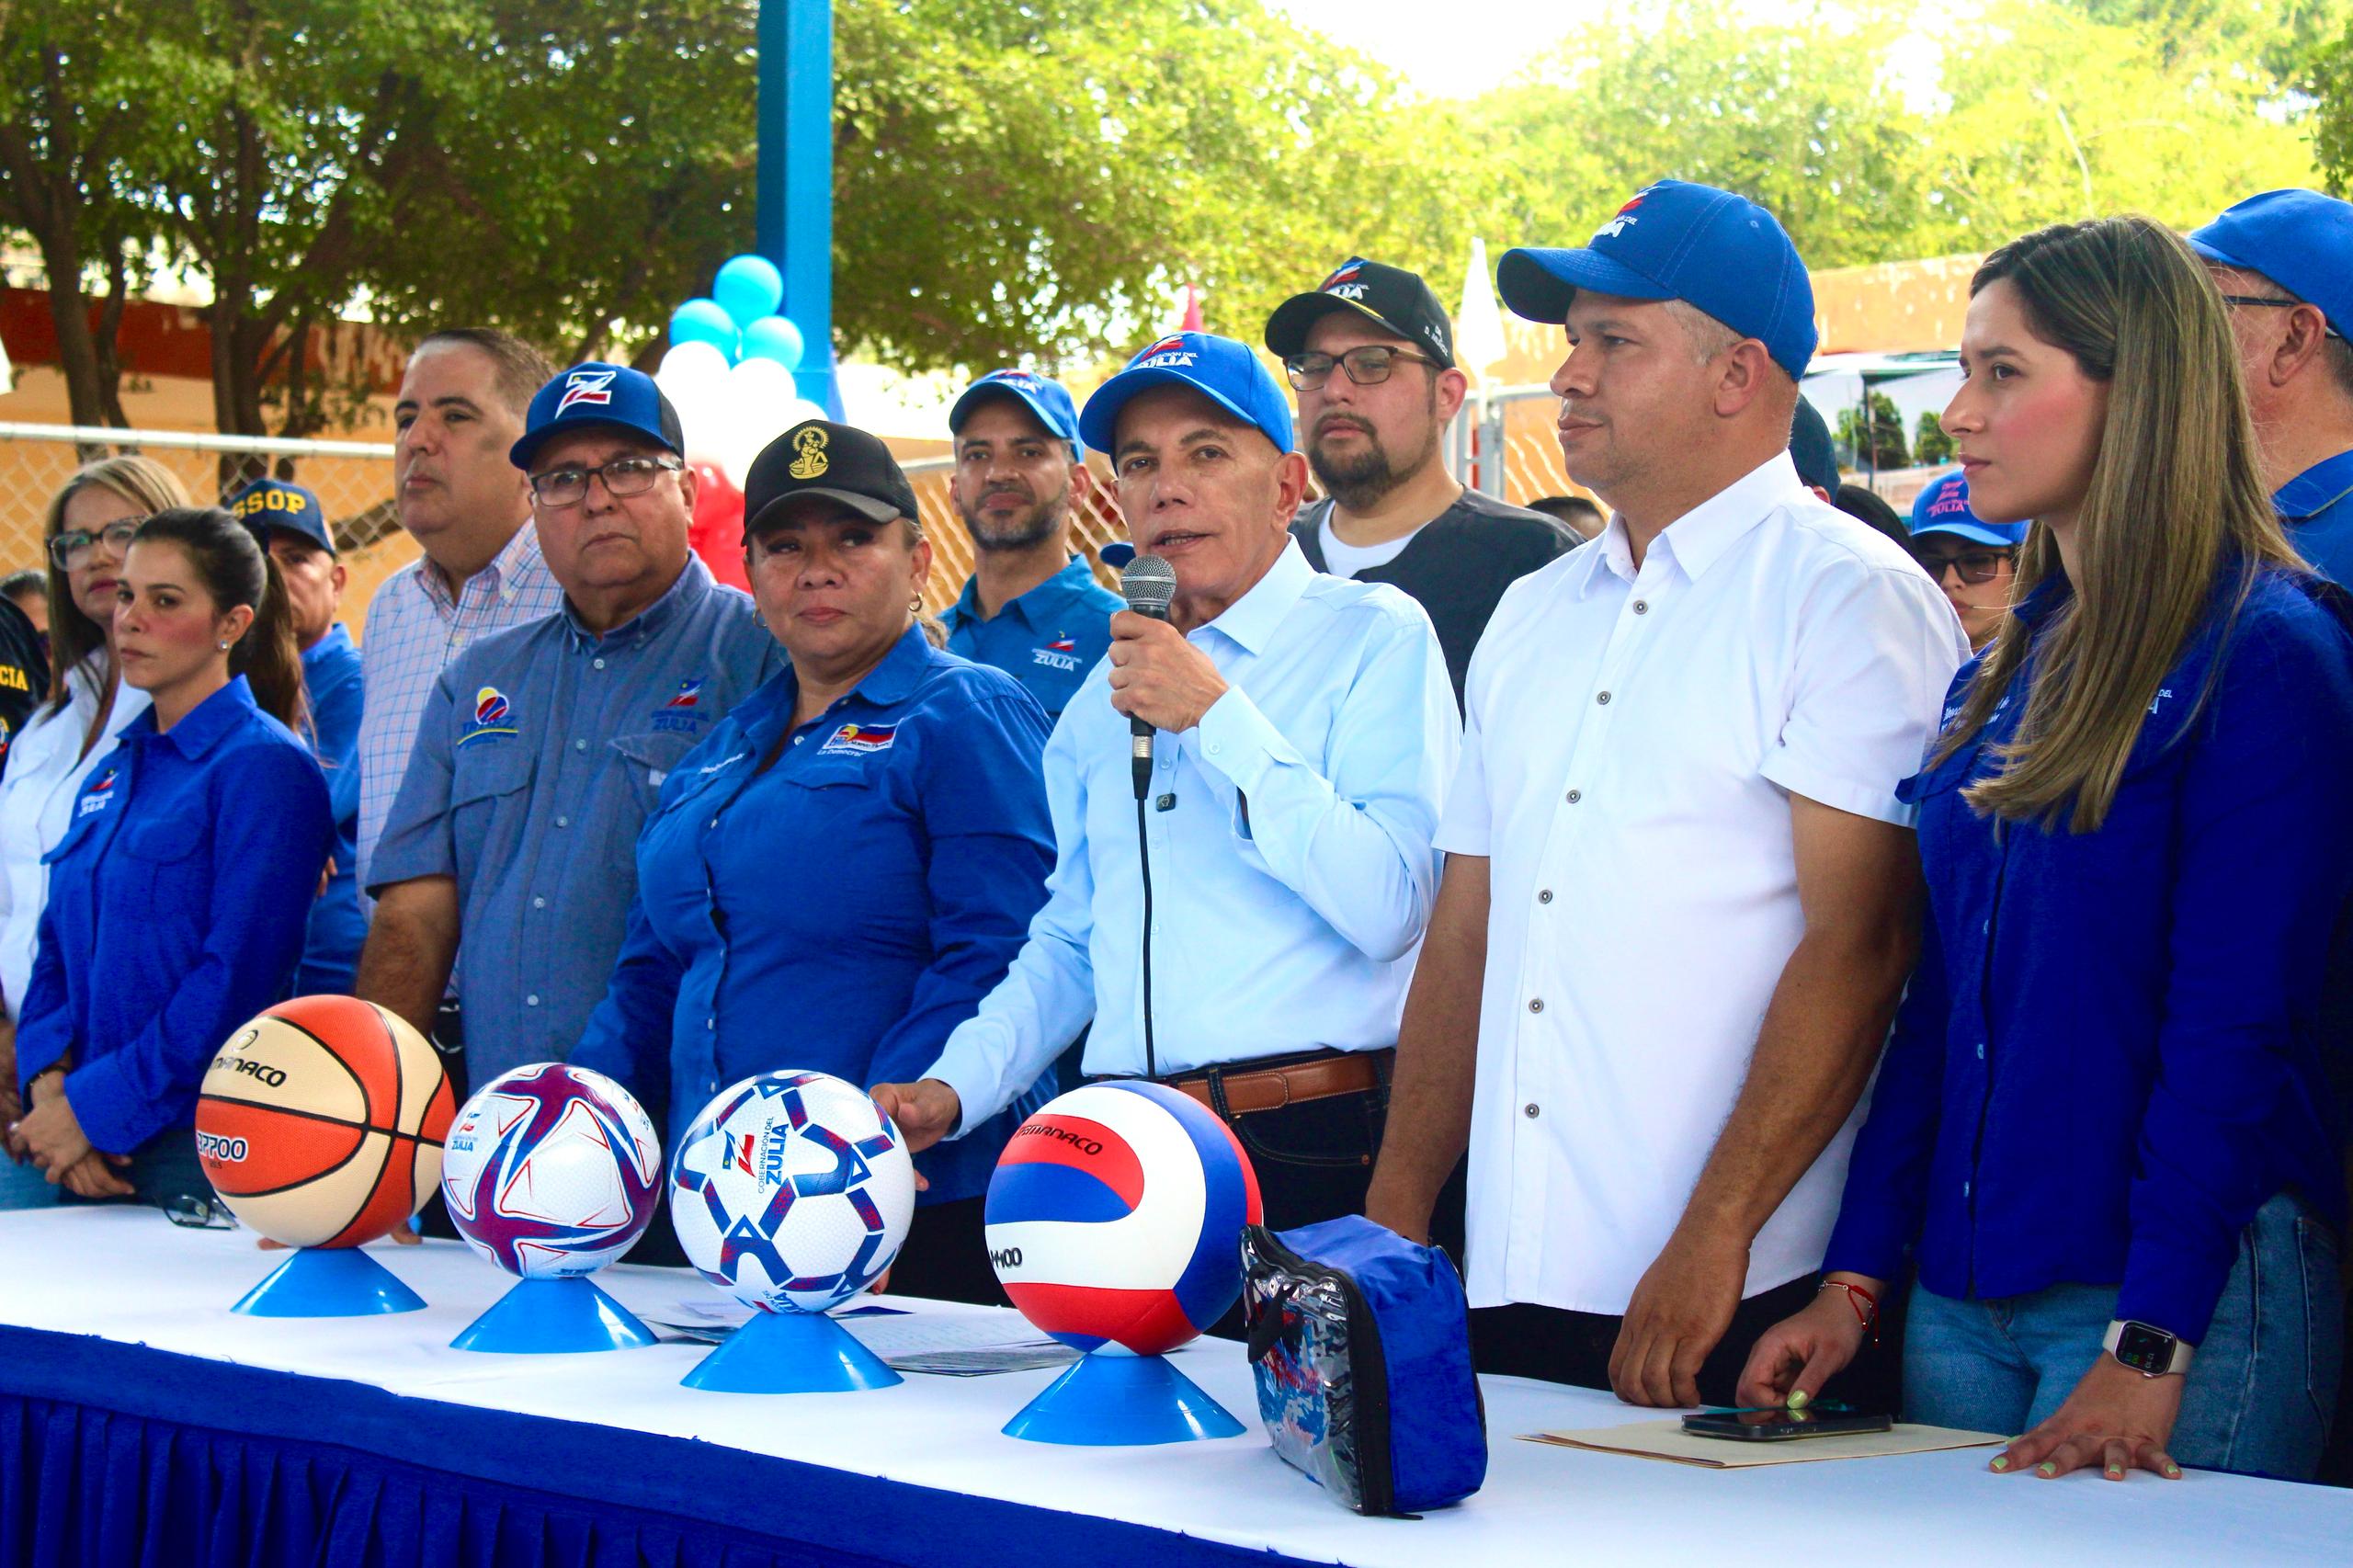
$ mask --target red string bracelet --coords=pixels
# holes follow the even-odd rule
[[[1859,1321],[1870,1332],[1873,1344],[1878,1342],[1877,1323],[1879,1305],[1877,1299],[1869,1290],[1847,1281],[1825,1279],[1820,1287],[1821,1291],[1837,1288],[1847,1292],[1849,1302]]]

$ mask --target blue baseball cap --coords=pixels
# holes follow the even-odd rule
[[[1200,333],[1185,332],[1164,337],[1137,354],[1121,372],[1108,380],[1089,397],[1079,417],[1079,431],[1086,446],[1101,452],[1112,452],[1118,413],[1138,392],[1164,384],[1186,385],[1267,436],[1280,452],[1290,452],[1295,445],[1290,404],[1278,381],[1250,348],[1235,339]]]
[[[595,426],[619,427],[642,435],[683,458],[682,428],[674,406],[650,376],[628,367],[590,361],[559,372],[534,395],[529,407],[525,434],[510,447],[510,462],[527,472],[539,449],[550,438],[574,429]]]
[[[1930,534],[1949,534],[1978,544],[2014,549],[2021,543],[2029,525],[2024,521],[2004,525],[1989,524],[1977,517],[1970,508],[1965,473],[1956,471],[1935,479],[1915,496],[1908,521],[1909,533],[1915,538]]]
[[[2188,235],[2188,244],[2207,261],[2257,273],[2320,310],[2339,335],[2353,335],[2353,205],[2309,189],[2287,188],[2262,193],[2234,204],[2212,222]]]
[[[948,424],[952,437],[959,433],[973,408],[992,396],[1009,395],[1018,400],[1048,432],[1068,443],[1074,460],[1084,457],[1075,408],[1069,392],[1058,381],[1020,369],[1005,369],[992,372],[977,381],[961,395],[949,412]]]
[[[1502,256],[1497,274],[1498,291],[1511,311],[1528,320],[1562,324],[1578,290],[1645,301],[1681,299],[1744,336],[1762,340],[1773,360],[1796,380],[1804,377],[1819,341],[1809,275],[1788,234],[1769,211],[1745,198],[1702,185],[1663,179],[1639,191],[1580,249],[1515,248]]]
[[[227,508],[267,545],[270,531],[282,531],[296,534],[335,555],[337,551],[317,495],[305,487],[269,479],[261,479],[245,485],[226,503]]]

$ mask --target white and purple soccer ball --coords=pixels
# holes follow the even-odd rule
[[[502,1268],[526,1279],[587,1275],[623,1255],[643,1232],[658,1207],[662,1156],[654,1128],[637,1100],[613,1080],[589,1070],[551,1062],[528,1065],[500,1075],[473,1094],[460,1109],[442,1154],[441,1187],[453,1223],[470,1246]]]
[[[905,1238],[915,1208],[914,1164],[896,1128],[864,1091],[844,1080],[816,1072],[778,1071],[748,1078],[723,1090],[691,1124],[676,1149],[669,1179],[672,1218],[681,1248],[704,1277],[747,1305],[782,1312],[822,1312],[855,1296],[889,1267]]]

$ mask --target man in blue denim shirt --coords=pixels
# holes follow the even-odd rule
[[[2250,408],[2276,506],[2296,548],[2325,576],[2353,585],[2353,205],[2310,190],[2282,189],[2243,199],[2188,237],[2189,244],[2206,260],[2230,307]]]
[[[565,597],[558,614],[483,640],[444,670],[427,704],[406,776],[369,868],[376,917],[360,964],[356,992],[428,1028],[454,965],[465,1021],[465,1075],[472,1085],[527,1062],[564,1060],[605,989],[636,888],[631,846],[669,770],[733,704],[779,669],[783,658],[744,593],[717,585],[686,544],[695,488],[676,413],[647,376],[618,366],[586,364],[560,374],[538,393],[512,460],[531,476],[540,540]]]
[[[1121,599],[1097,583],[1088,562],[1069,548],[1071,508],[1092,490],[1071,397],[1059,383],[1025,370],[1002,369],[983,378],[964,392],[949,413],[956,460],[951,494],[977,552],[976,570],[943,619],[950,653],[1003,669],[1022,682],[1054,721],[1109,646],[1108,618],[1124,608]]]

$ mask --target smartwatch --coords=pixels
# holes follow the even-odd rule
[[[2109,1324],[2102,1346],[2118,1362],[2147,1378],[2185,1372],[2191,1360],[2194,1347],[2170,1333],[2142,1322],[2119,1320]]]

